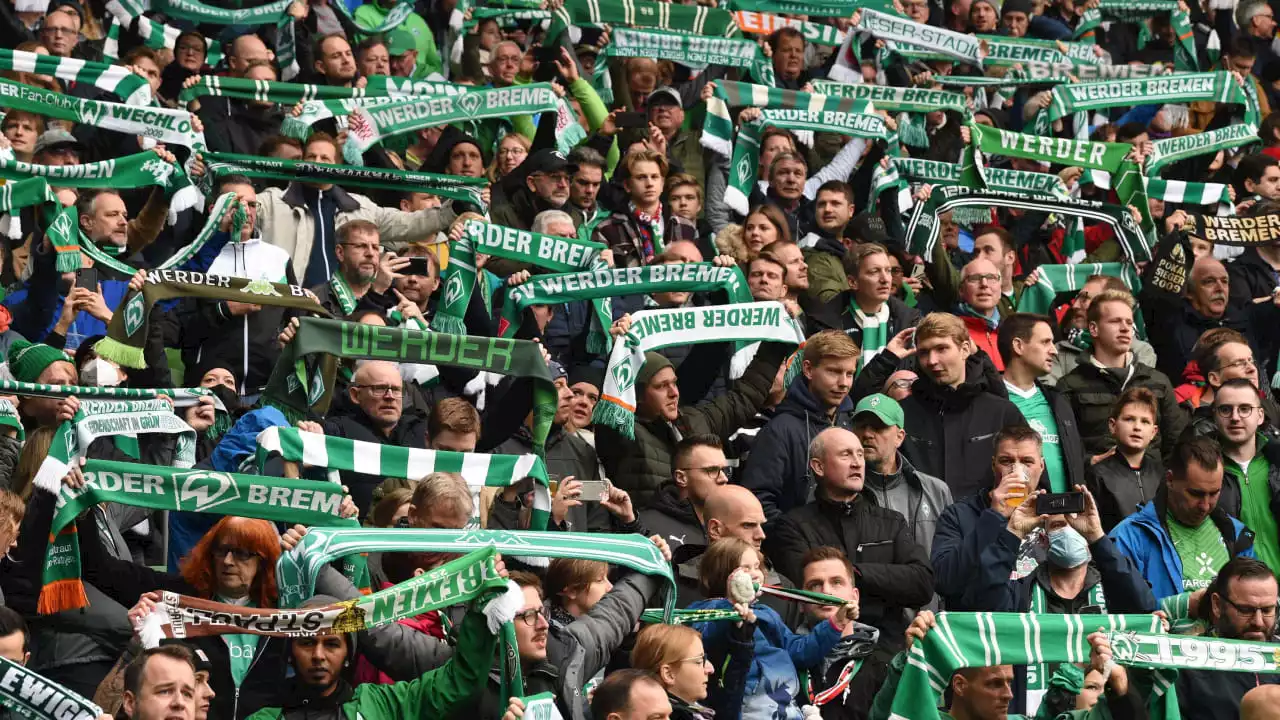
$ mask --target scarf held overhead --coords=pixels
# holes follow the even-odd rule
[[[8,709],[15,717],[30,720],[97,720],[102,714],[102,710],[90,701],[18,663],[0,656],[0,706]]]
[[[152,103],[151,89],[147,80],[122,66],[65,57],[14,50],[0,50],[0,70],[5,70],[51,76],[73,83],[91,85],[101,90],[117,95],[128,105],[148,106]]]
[[[193,130],[190,113],[184,110],[138,106],[83,99],[7,80],[0,79],[0,106],[42,115],[49,118],[98,127],[131,135],[140,135],[155,141],[189,147],[204,146],[204,136]]]
[[[1187,233],[1213,243],[1234,246],[1269,246],[1280,238],[1280,213],[1257,214],[1249,217],[1204,215],[1199,213],[1190,215],[1190,221],[1185,228]]]

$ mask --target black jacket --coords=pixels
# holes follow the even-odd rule
[[[1159,450],[1166,458],[1188,424],[1188,418],[1178,403],[1168,377],[1159,371],[1135,360],[1128,368],[1100,368],[1087,357],[1081,360],[1072,371],[1063,377],[1056,386],[1070,404],[1078,424],[1086,454],[1101,454],[1115,443],[1108,432],[1108,422],[1113,404],[1126,388],[1138,386],[1149,388],[1158,400]]]
[[[1271,303],[1252,304],[1253,299],[1271,296],[1278,283],[1276,270],[1252,248],[1248,248],[1238,257],[1226,265],[1229,278],[1230,304],[1252,308],[1251,318],[1256,329],[1256,339],[1261,347],[1255,346],[1255,356],[1261,365],[1265,365],[1268,374],[1274,375],[1277,370],[1276,360],[1280,345],[1280,334],[1266,331],[1280,326],[1280,310]],[[1257,60],[1261,61],[1263,56],[1259,55]]]
[[[900,402],[904,413],[906,438],[900,450],[916,469],[944,480],[951,490],[953,497],[965,497],[990,484],[994,434],[1007,425],[1025,423],[1023,416],[1008,398],[1006,389],[999,377],[985,371],[990,363],[975,353],[966,363],[966,380],[955,388],[941,386],[922,373],[913,385],[912,394]],[[868,366],[887,356],[895,360],[890,353],[880,353]]]
[[[197,114],[204,124],[207,146],[210,151],[253,155],[257,155],[260,147],[264,141],[280,133],[284,115],[281,109],[274,107],[264,109],[252,107],[243,101],[220,97],[203,97]]]
[[[1050,407],[1057,425],[1060,448],[1067,473],[1068,486],[1072,488],[1078,484],[1084,484],[1087,478],[1085,463],[1085,451],[1079,428],[1069,403],[1060,390],[1036,381]]]
[[[1263,349],[1255,336],[1253,320],[1254,308],[1251,300],[1248,306],[1230,302],[1221,318],[1208,317],[1195,310],[1186,298],[1176,305],[1147,311],[1147,326],[1157,330],[1148,336],[1157,355],[1157,369],[1170,378],[1181,377],[1187,365],[1191,362],[1193,349],[1202,334],[1211,329],[1223,327],[1236,330],[1244,335],[1257,358],[1264,358]]]
[[[369,442],[409,448],[426,448],[426,417],[407,407],[396,426],[387,435],[376,428],[367,414],[356,405],[345,414],[327,418],[323,424],[325,435]],[[365,517],[371,508],[373,491],[384,479],[380,476],[343,471],[340,479],[349,490],[352,499],[360,509],[360,517]]]
[[[319,695],[309,686],[302,682],[295,676],[289,683],[288,691],[283,695],[283,700],[279,704],[278,720],[348,720],[342,706],[353,699],[354,689],[345,679],[339,679],[338,687],[329,696]]]
[[[1237,720],[1240,716],[1240,703],[1245,693],[1259,685],[1280,683],[1280,675],[1224,671],[1182,669],[1178,671],[1176,683],[1178,701],[1182,717],[1209,720]]]
[[[639,513],[639,518],[648,535],[657,534],[665,540],[674,554],[684,544],[699,545],[706,545],[704,529],[690,501],[680,499],[678,488],[673,481],[661,486],[656,493],[650,506]]]
[[[862,331],[851,309],[853,300],[851,291],[845,291],[830,301],[814,308],[808,313],[809,329],[810,334],[828,329],[842,330],[861,347],[862,343]],[[886,331],[886,338],[891,339],[900,331],[918,324],[922,316],[918,310],[908,306],[897,297],[890,297],[887,302],[889,306],[889,319]]]
[[[820,492],[815,502],[793,509],[780,519],[766,539],[764,549],[782,574],[798,584],[803,581],[803,555],[813,547],[832,546],[843,549],[856,570],[861,598],[860,621],[881,629],[881,641],[888,647],[900,649],[906,626],[905,609],[925,606],[933,599],[934,581],[927,554],[914,540],[909,527],[899,513],[879,507],[869,493],[863,493],[850,503],[839,503],[825,499]]]
[[[767,522],[772,523],[785,513],[812,500],[813,482],[809,468],[809,444],[816,435],[830,427],[851,428],[853,403],[846,397],[837,410],[832,420],[809,389],[805,376],[801,375],[794,379],[772,420],[759,433],[742,473],[741,484],[754,492],[760,500]]]
[[[1269,506],[1274,517],[1280,518],[1280,485],[1280,442],[1272,440],[1268,441],[1258,438],[1259,443],[1265,442],[1255,456],[1254,461],[1265,460],[1268,464],[1268,489],[1271,500]],[[1242,504],[1242,493],[1238,479],[1234,473],[1224,471],[1223,478],[1222,491],[1217,505],[1232,517],[1241,518]],[[1236,463],[1224,457],[1224,462]]]
[[[1149,454],[1144,457],[1140,468],[1134,470],[1122,455],[1116,453],[1086,468],[1086,485],[1096,502],[1104,531],[1109,532],[1123,519],[1154,498],[1164,476],[1163,464],[1160,459]]]

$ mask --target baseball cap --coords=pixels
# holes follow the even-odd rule
[[[38,154],[42,151],[68,145],[77,152],[83,154],[86,149],[84,144],[71,133],[61,129],[50,129],[41,134],[35,145],[34,153]]]
[[[852,419],[856,422],[857,418],[864,413],[870,413],[880,420],[884,425],[900,427],[904,426],[904,413],[899,403],[889,396],[879,393],[866,396],[856,405]]]
[[[670,104],[682,106],[682,100],[678,91],[671,87],[667,86],[662,86],[655,89],[648,97],[646,104],[647,107],[651,107],[661,104]]]
[[[529,173],[542,173],[547,174],[561,172],[565,172],[571,175],[577,171],[577,166],[569,162],[564,154],[555,149],[543,148],[528,156],[523,164]]]
[[[402,29],[396,29],[387,34],[384,41],[389,55],[395,57],[400,56],[417,49],[417,46],[413,36],[409,31]]]

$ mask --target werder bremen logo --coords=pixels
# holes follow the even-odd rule
[[[475,115],[479,109],[481,103],[481,99],[478,94],[472,93],[462,95],[458,98],[457,103],[462,109],[470,115]]]
[[[230,474],[210,471],[193,471],[185,473],[175,473],[174,478],[178,485],[180,506],[185,510],[195,512],[203,512],[226,503],[239,500],[240,492]]]
[[[126,304],[125,309],[125,317],[124,322],[126,336],[132,336],[143,325],[145,304],[142,293],[139,292],[134,294]]]
[[[751,176],[752,168],[749,159],[744,157],[739,162],[736,169],[736,174],[740,181],[745,181]]]
[[[86,125],[97,126],[105,112],[105,107],[100,103],[94,101],[84,100],[77,109],[77,114],[80,123]]]
[[[463,293],[463,280],[459,274],[455,274],[450,277],[445,289],[445,307],[453,305],[459,301]]]
[[[252,294],[271,297],[282,297],[282,295],[275,289],[270,281],[263,279],[249,281],[241,290],[242,293]]]
[[[628,359],[617,366],[613,371],[614,379],[620,391],[625,391],[631,388],[634,384],[635,378],[631,360]]]
[[[170,178],[174,170],[173,166],[157,159],[145,161],[140,170],[150,173],[154,179],[156,183],[162,186],[168,186]]]
[[[1113,633],[1110,639],[1113,656],[1116,661],[1122,663],[1127,661],[1131,661],[1139,657],[1136,644],[1129,633]]]

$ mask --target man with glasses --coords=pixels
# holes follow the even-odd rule
[[[959,295],[960,299],[956,314],[963,320],[974,347],[983,351],[999,371],[1003,372],[1005,368],[1004,362],[998,350],[997,335],[1001,315],[997,307],[1002,297],[1002,274],[995,264],[983,258],[978,258],[966,265],[961,271]]]
[[[492,221],[497,224],[530,231],[535,217],[541,212],[548,210],[568,210],[567,204],[570,198],[570,179],[579,169],[570,163],[562,153],[552,148],[543,148],[529,155],[509,176],[502,184],[508,193],[507,202],[495,204],[491,209]]]
[[[1224,457],[1223,489],[1219,504],[1227,513],[1238,518],[1254,532],[1254,547],[1257,557],[1271,567],[1280,567],[1280,534],[1271,504],[1280,500],[1280,443],[1269,440],[1260,430],[1265,421],[1259,389],[1246,378],[1227,380],[1218,390],[1212,407],[1216,425],[1217,435]]]
[[[78,9],[70,4],[60,3],[48,12],[41,24],[40,33],[41,44],[48,49],[50,54],[57,57],[71,57],[79,42],[82,24],[82,17]]]
[[[1268,565],[1253,559],[1237,557],[1223,566],[1206,594],[1209,608],[1206,614],[1210,621],[1213,638],[1265,643],[1274,641],[1277,612],[1277,583],[1274,573]],[[1212,720],[1243,717],[1240,713],[1242,697],[1257,686],[1280,684],[1280,675],[1195,669],[1178,670],[1176,688],[1182,717]]]
[[[672,481],[661,486],[649,507],[640,513],[641,524],[650,532],[661,536],[675,553],[684,544],[705,545],[706,501],[713,491],[729,482],[727,462],[720,437],[704,434],[687,437],[677,443]]]
[[[1232,330],[1224,328],[1208,331],[1201,337],[1193,358],[1203,377],[1203,387],[1199,389],[1199,396],[1192,395],[1181,403],[1183,407],[1191,410],[1191,422],[1197,435],[1207,435],[1216,432],[1216,423],[1213,406],[1217,390],[1230,380],[1245,379],[1264,392],[1259,383],[1259,370],[1253,350],[1243,336]],[[1264,417],[1260,432],[1272,438],[1280,437],[1280,411],[1273,399],[1264,395],[1261,402]]]
[[[1120,552],[1132,559],[1150,586],[1157,600],[1173,595],[1207,588],[1221,568],[1234,556],[1255,557],[1254,534],[1239,520],[1229,515],[1219,502],[1223,489],[1223,464],[1221,449],[1211,438],[1185,438],[1174,446],[1164,483],[1154,499],[1119,523],[1110,534]]]
[[[337,230],[336,252],[338,263],[337,270],[329,281],[311,288],[321,304],[336,317],[349,316],[359,301],[379,307],[391,307],[397,304],[388,292],[398,271],[408,265],[410,258],[399,258],[389,255],[382,259],[378,227],[368,220],[352,220]]]

